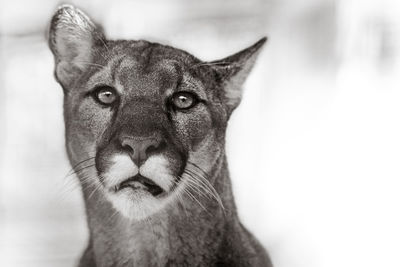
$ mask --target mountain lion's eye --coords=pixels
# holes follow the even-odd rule
[[[95,89],[93,96],[97,102],[98,101],[100,104],[107,105],[111,105],[117,100],[118,96],[114,88],[107,86],[99,86],[99,87]]]
[[[192,93],[188,92],[178,92],[174,94],[171,99],[172,105],[177,109],[188,109],[194,106],[198,103],[198,99],[196,95]]]

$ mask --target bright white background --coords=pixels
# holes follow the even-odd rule
[[[269,251],[276,267],[400,267],[400,2],[385,0],[230,0],[185,1],[181,0],[93,1],[74,1],[100,23],[111,38],[146,38],[183,48],[205,60],[221,58],[246,47],[267,34],[270,39],[246,85],[243,102],[232,118],[228,133],[228,154],[236,198],[242,220]],[[53,62],[44,37],[45,28],[58,1],[1,0],[0,5],[0,261],[0,266],[11,267],[24,266],[57,267],[72,266],[85,245],[87,235],[79,186],[74,177],[65,177],[69,170],[64,150],[61,89],[55,82],[52,75]]]

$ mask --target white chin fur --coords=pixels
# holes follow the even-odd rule
[[[162,209],[165,204],[161,200],[154,197],[148,192],[140,191],[134,192],[130,189],[122,189],[124,190],[114,193],[110,194],[106,194],[107,198],[112,204],[114,208],[127,218],[138,221],[146,218],[156,213]]]
[[[112,190],[106,190],[106,196],[116,210],[126,217],[135,220],[141,220],[154,214],[162,209],[168,201],[165,199],[160,199],[155,197],[146,191],[138,190],[132,190],[129,188],[123,189],[117,192],[113,191],[114,186],[118,185],[125,180],[138,174],[139,173],[143,176],[152,180],[165,191],[168,192],[172,186],[175,178],[171,173],[168,167],[169,163],[167,159],[161,155],[156,155],[149,157],[139,169],[138,168],[128,155],[118,154],[111,159],[112,163],[108,171],[103,174],[105,186]]]

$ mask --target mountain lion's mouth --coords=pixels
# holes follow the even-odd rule
[[[150,179],[143,176],[139,174],[137,174],[137,175],[130,178],[129,178],[118,185],[114,187],[115,192],[119,191],[123,189],[128,188],[134,190],[143,190],[147,191],[153,195],[153,196],[157,196],[161,194],[164,190]]]

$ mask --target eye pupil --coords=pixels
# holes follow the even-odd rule
[[[110,98],[112,95],[112,93],[110,92],[104,92],[103,94],[106,98]]]

